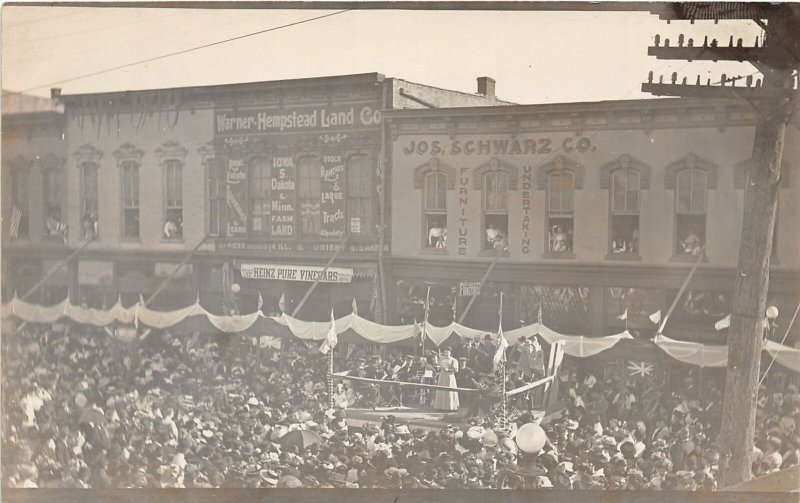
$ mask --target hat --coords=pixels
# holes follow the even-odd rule
[[[247,400],[247,404],[250,405],[256,406],[259,405],[259,402],[257,398],[255,397],[251,397]]]
[[[411,433],[408,426],[406,425],[401,425],[396,428],[394,433],[397,435],[410,435]]]
[[[484,434],[482,438],[482,442],[484,446],[489,447],[493,447],[497,446],[499,440],[497,434],[490,430],[487,430]]]

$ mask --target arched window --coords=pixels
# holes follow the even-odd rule
[[[249,175],[248,182],[249,186],[250,226],[249,232],[251,237],[266,237],[270,235],[270,187],[272,172],[272,167],[270,162],[266,159],[262,157],[257,157],[250,160],[249,165]]]
[[[574,201],[575,179],[574,174],[566,169],[548,173],[547,182],[547,219],[548,241],[548,252],[560,253],[573,251],[574,235]]]
[[[97,224],[99,212],[98,193],[98,167],[96,163],[89,161],[80,164],[79,168],[80,172],[80,203],[81,225],[81,236],[85,238],[97,238],[99,229]]]
[[[635,170],[622,168],[612,172],[611,177],[610,203],[611,215],[610,249],[611,253],[639,253],[639,222],[641,177],[639,172]]]
[[[315,156],[307,156],[301,158],[298,163],[298,198],[300,207],[301,221],[301,236],[306,237],[319,237],[321,233],[321,167],[319,158]]]
[[[509,182],[507,173],[499,171],[484,173],[483,188],[483,225],[486,238],[483,245],[483,249],[493,249],[506,250],[508,246],[508,196]]]
[[[122,199],[121,197],[122,211],[122,238],[138,239],[140,235],[139,194],[140,189],[139,182],[139,170],[140,166],[138,161],[130,160],[121,161]]]
[[[695,168],[687,168],[676,173],[675,194],[676,221],[675,230],[675,254],[701,254],[705,247],[706,237],[707,189],[708,184],[707,173],[703,170]]]
[[[347,185],[347,212],[350,223],[349,227],[351,234],[370,235],[375,233],[375,223],[372,196],[374,192],[373,171],[370,156],[366,155],[353,155],[348,160],[346,173]]]
[[[427,231],[424,246],[434,248],[446,248],[447,224],[447,213],[446,198],[447,182],[445,174],[441,172],[430,172],[424,175],[423,192],[423,205],[425,228]]]

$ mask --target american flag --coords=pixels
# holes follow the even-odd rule
[[[12,209],[11,221],[10,226],[10,235],[12,239],[16,239],[18,236],[20,221],[21,223],[22,213],[15,203]]]

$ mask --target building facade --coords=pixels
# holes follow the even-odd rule
[[[422,317],[421,306],[429,286],[433,297],[430,320],[439,326],[461,318],[482,278],[486,281],[463,321],[467,326],[496,331],[501,292],[506,294],[502,320],[506,330],[536,321],[540,315],[545,324],[565,334],[604,335],[628,329],[642,337],[652,337],[658,327],[649,317],[659,311],[664,315],[695,262],[700,262],[687,291],[672,314],[665,333],[680,339],[720,343],[726,332],[714,330],[714,323],[730,312],[742,224],[743,191],[749,167],[756,118],[748,104],[680,99],[431,110],[388,111],[385,118],[391,145],[391,204],[392,254],[388,268],[393,322],[409,322]],[[800,188],[794,179],[800,156],[800,131],[795,123],[787,127],[768,301],[785,314],[784,328],[800,297],[800,243],[794,233],[800,223]]]
[[[212,312],[253,312],[261,301],[265,313],[278,313],[280,298],[290,314],[346,237],[345,247],[297,316],[304,319],[328,320],[331,307],[348,313],[355,298],[362,315],[371,316],[375,306],[378,251],[390,249],[388,236],[381,236],[382,110],[393,108],[499,105],[491,79],[481,79],[483,93],[460,93],[373,74],[356,75],[230,85],[73,95],[54,93],[65,109],[59,120],[57,163],[61,177],[55,184],[33,178],[32,185],[50,183],[45,191],[16,191],[15,205],[32,205],[29,225],[38,226],[44,217],[38,213],[39,200],[57,188],[59,212],[46,208],[66,231],[48,248],[39,237],[20,232],[4,242],[4,263],[13,271],[28,271],[9,280],[4,292],[25,291],[21,276],[35,283],[53,264],[92,240],[81,252],[47,282],[37,300],[54,304],[69,294],[73,302],[97,308],[114,304],[119,297],[126,306],[147,298],[168,278],[173,277],[149,306],[165,310],[187,306],[197,299]],[[50,147],[38,146],[24,156],[31,176],[39,176],[29,161]],[[19,150],[24,142],[16,137],[7,139],[4,130],[4,142]],[[12,208],[3,207],[4,215],[11,215]]]

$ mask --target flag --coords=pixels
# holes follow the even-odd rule
[[[729,327],[730,325],[731,318],[730,314],[716,322],[714,326],[715,330],[722,330]]]
[[[458,299],[458,295],[454,291],[453,300],[452,312],[453,318],[453,322],[455,322],[457,318]]]
[[[279,300],[278,305],[280,312],[283,313],[285,312],[286,304],[285,294],[282,294]]]
[[[320,352],[323,354],[327,354],[335,348],[338,343],[338,338],[335,327],[335,322],[333,314],[333,310],[331,310],[331,325],[329,330],[323,342],[320,347]]]
[[[641,377],[645,377],[651,375],[653,370],[653,366],[644,362],[636,362],[628,361],[628,371],[630,376],[640,375]]]
[[[11,220],[10,227],[10,235],[12,239],[16,239],[18,237],[19,227],[21,221],[22,215],[21,210],[14,203],[12,210]]]
[[[357,316],[358,315],[358,311],[357,302],[355,298],[353,298],[352,305],[352,314]]]
[[[543,324],[543,318],[542,305],[540,301],[538,308],[537,319],[537,323],[541,325]]]
[[[263,298],[261,292],[258,293],[258,297],[257,310],[260,312],[263,306]]]
[[[652,323],[657,324],[661,321],[661,310],[658,310],[658,311],[650,315],[649,318]]]
[[[501,361],[505,361],[505,350],[509,345],[502,331],[502,325],[500,325],[498,333],[497,348],[496,352],[493,358],[493,370],[496,371]]]
[[[621,320],[627,320],[628,316],[627,309],[627,307],[622,314],[616,317],[616,319]]]

